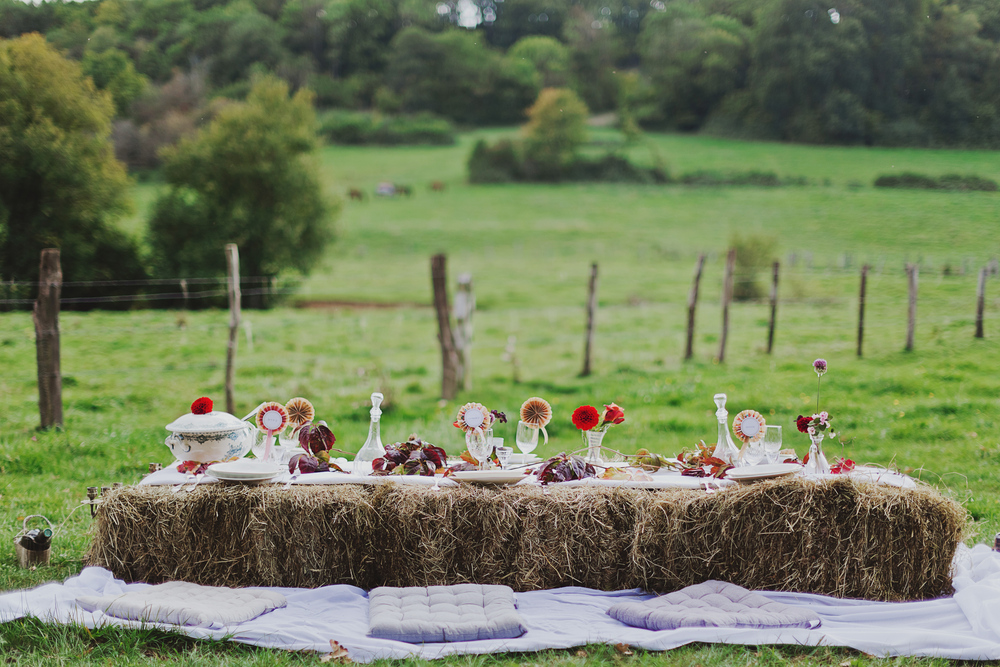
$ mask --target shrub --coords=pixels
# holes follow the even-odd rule
[[[338,110],[325,113],[320,122],[320,134],[332,143],[352,145],[372,144],[385,145],[407,145],[418,144],[447,145],[455,143],[454,129],[451,123],[445,119],[426,113],[413,115],[381,116],[360,112]]]
[[[699,170],[681,175],[679,180],[682,184],[689,185],[715,186],[732,185],[771,187],[779,186],[785,183],[773,172],[765,172],[753,171],[724,173],[712,170]],[[794,184],[804,184],[804,178],[794,179]]]
[[[744,301],[759,299],[763,296],[764,290],[759,281],[761,273],[765,272],[774,260],[774,250],[776,246],[776,240],[772,237],[761,235],[751,235],[745,236],[736,234],[731,237],[730,247],[736,249],[736,261],[734,271],[733,300]]]
[[[521,160],[514,142],[507,140],[502,140],[490,147],[485,140],[480,139],[476,144],[468,160],[469,179],[470,183],[502,183],[520,180],[523,175]]]
[[[576,151],[586,138],[586,121],[589,113],[587,107],[572,90],[547,88],[541,91],[535,103],[528,111],[530,120],[524,127],[526,167],[531,175],[541,180],[558,179],[576,158]]]
[[[609,154],[597,159],[578,158],[567,168],[566,173],[567,178],[577,181],[584,181],[630,183],[667,183],[669,179],[663,170],[659,168],[646,168],[635,165],[622,156],[614,154]]]
[[[875,187],[915,189],[977,191],[998,191],[998,185],[995,181],[973,175],[962,175],[952,174],[935,177],[909,172],[904,172],[897,175],[880,175],[874,182]]]

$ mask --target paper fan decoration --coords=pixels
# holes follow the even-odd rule
[[[520,409],[520,420],[526,424],[534,428],[541,428],[547,425],[551,421],[552,415],[552,407],[547,401],[539,397],[533,397],[526,400],[522,405]]]
[[[275,402],[268,402],[261,406],[257,412],[256,417],[256,425],[263,431],[270,433],[281,431],[288,424],[289,418],[285,407],[279,403]]]
[[[288,421],[294,429],[308,423],[312,422],[315,417],[315,411],[314,407],[309,400],[301,397],[296,397],[289,400],[285,407],[288,417]]]
[[[751,442],[756,442],[762,439],[764,435],[766,423],[764,418],[759,412],[752,410],[745,410],[736,415],[733,424],[733,430],[736,436],[744,443]]]
[[[466,432],[475,431],[480,432],[489,428],[492,423],[493,417],[489,409],[479,403],[470,402],[464,405],[459,409],[454,426],[461,429]]]

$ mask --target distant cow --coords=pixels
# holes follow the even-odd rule
[[[395,190],[396,194],[409,197],[413,195],[412,187],[408,185],[402,184],[395,184]]]
[[[361,189],[357,188],[350,188],[348,194],[350,200],[364,201],[365,197],[364,193]]]
[[[437,192],[443,192],[445,189],[445,183],[439,180],[435,180],[430,185],[430,190]]]

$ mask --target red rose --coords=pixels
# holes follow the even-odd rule
[[[625,420],[624,412],[622,408],[613,403],[609,405],[605,405],[605,411],[603,419],[603,424],[612,424],[617,425],[623,423]]]
[[[213,408],[213,403],[211,399],[207,397],[200,397],[193,402],[191,406],[191,412],[194,414],[206,414],[212,412]]]
[[[807,433],[809,424],[812,418],[801,415],[799,415],[796,420],[796,425],[798,430],[803,433]]]
[[[572,413],[572,423],[579,429],[585,431],[590,430],[597,426],[600,420],[600,415],[594,406],[580,406]]]

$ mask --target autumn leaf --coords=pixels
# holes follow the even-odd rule
[[[332,662],[345,663],[351,663],[352,661],[346,648],[334,640],[330,640],[331,652],[322,656],[319,661],[322,663]]]
[[[631,656],[634,654],[630,649],[630,645],[623,643],[619,643],[614,645],[615,650],[622,655],[627,656]]]

